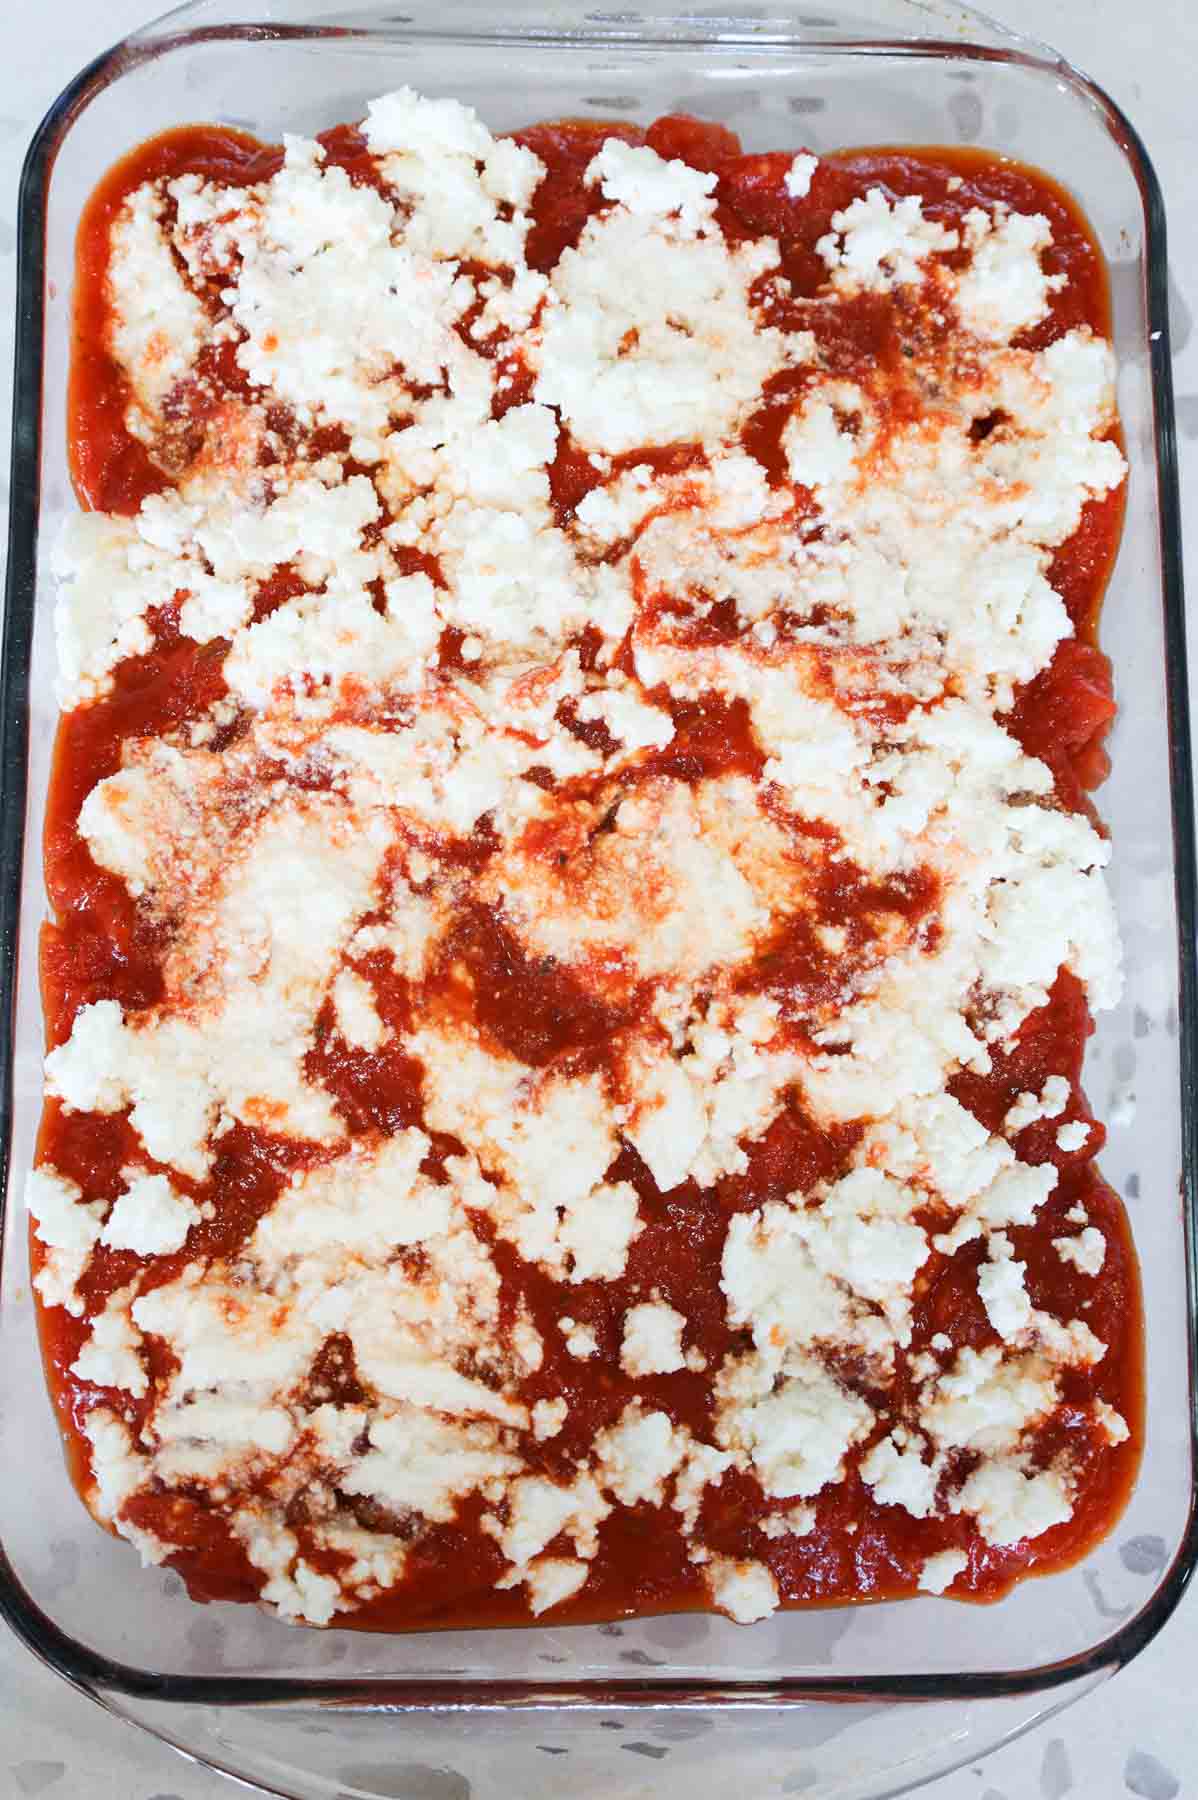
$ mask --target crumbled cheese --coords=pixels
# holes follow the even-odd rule
[[[559,1321],[565,1340],[566,1347],[570,1355],[580,1360],[586,1360],[598,1354],[599,1348],[598,1340],[590,1327],[576,1323],[571,1317],[566,1316]]]
[[[596,1194],[617,1151],[614,1121],[599,1082],[592,1078],[540,1078],[517,1060],[494,1057],[470,1036],[424,1028],[406,1039],[409,1051],[425,1065],[425,1115],[431,1127],[453,1133],[475,1153],[487,1171],[501,1177],[501,1185],[477,1184],[467,1203],[487,1208],[502,1235],[510,1239],[526,1260],[538,1260],[560,1272],[570,1251],[581,1266],[620,1270],[636,1228],[635,1195],[623,1184]],[[583,1227],[599,1224],[602,1234],[597,1244],[588,1247],[570,1224],[572,1211],[581,1205]]]
[[[574,1199],[567,1208],[558,1228],[557,1243],[569,1259],[569,1280],[575,1283],[597,1279],[616,1280],[624,1273],[629,1249],[643,1228],[638,1217],[638,1198],[635,1189],[627,1182],[599,1185],[588,1194]]]
[[[339,1033],[350,1047],[370,1052],[379,1049],[387,1034],[386,1027],[378,1012],[370,983],[352,969],[344,968],[336,976],[332,990],[333,1007]]]
[[[723,1256],[722,1281],[732,1325],[750,1324],[758,1346],[841,1344],[889,1361],[892,1343],[908,1339],[911,1281],[929,1253],[926,1235],[909,1219],[919,1197],[880,1171],[862,1168],[830,1187],[818,1206],[769,1204],[759,1212],[738,1215],[731,1220]]]
[[[691,237],[710,222],[715,212],[714,192],[718,178],[678,160],[666,161],[648,146],[629,146],[617,138],[609,138],[589,165],[584,178],[588,184],[599,184],[605,199],[621,204],[633,215],[660,217],[678,214],[681,232]]]
[[[124,1389],[136,1397],[146,1394],[149,1383],[148,1376],[138,1353],[141,1345],[141,1335],[132,1325],[129,1308],[135,1290],[131,1287],[113,1293],[93,1320],[91,1332],[71,1367],[71,1372],[83,1380],[100,1386]]]
[[[647,748],[663,748],[674,736],[674,725],[668,715],[657,708],[648,706],[626,691],[617,689],[584,696],[576,705],[577,717],[584,722],[598,721],[604,724],[612,736],[631,751]]]
[[[942,1595],[954,1583],[957,1577],[968,1567],[969,1557],[963,1550],[946,1550],[926,1558],[921,1569],[917,1584],[920,1590],[935,1595]]]
[[[621,1366],[631,1378],[677,1371],[686,1365],[681,1341],[686,1322],[684,1314],[661,1302],[649,1302],[632,1307],[624,1315]]]
[[[1029,1475],[1014,1460],[994,1458],[982,1462],[950,1501],[953,1511],[974,1513],[985,1542],[1001,1549],[1039,1536],[1072,1517],[1072,1504],[1064,1478],[1052,1469]]]
[[[876,1500],[883,1504],[900,1505],[915,1518],[926,1518],[935,1508],[935,1497],[941,1471],[940,1462],[924,1463],[918,1443],[899,1443],[893,1433],[872,1448],[859,1465],[861,1477],[872,1489]]]
[[[717,1406],[715,1435],[719,1444],[733,1453],[741,1466],[752,1469],[767,1496],[808,1498],[842,1476],[846,1451],[870,1433],[875,1416],[867,1404],[842,1386],[814,1357],[795,1351],[780,1366],[769,1355],[753,1354],[725,1362],[716,1379]]]
[[[26,1180],[25,1202],[34,1223],[34,1232],[45,1249],[45,1263],[33,1282],[46,1305],[60,1305],[75,1316],[80,1316],[84,1307],[75,1289],[101,1231],[102,1203],[84,1201],[79,1185],[62,1177],[50,1164],[31,1170]]]
[[[880,291],[917,281],[930,254],[957,248],[959,235],[923,218],[920,198],[909,195],[891,204],[881,188],[874,188],[831,216],[831,232],[819,239],[816,248],[838,288]]]
[[[809,192],[813,175],[818,165],[818,159],[810,153],[800,152],[793,160],[784,177],[785,192],[793,199],[804,199]]]
[[[788,473],[792,481],[817,491],[834,489],[849,476],[856,462],[858,450],[856,436],[840,429],[836,410],[830,399],[820,396],[811,399],[789,420],[783,433],[782,443],[787,456]]]
[[[338,1578],[342,1585],[358,1591],[358,1598],[366,1599],[397,1584],[403,1575],[407,1559],[407,1550],[403,1541],[383,1532],[368,1531],[353,1525],[334,1523],[317,1526],[315,1534],[322,1547],[350,1560],[347,1567],[339,1571]]]
[[[568,1403],[562,1398],[552,1401],[545,1400],[536,1402],[531,1410],[532,1429],[537,1441],[543,1441],[559,1434],[568,1415]]]
[[[523,1578],[528,1590],[529,1607],[534,1616],[539,1616],[571,1597],[584,1586],[590,1573],[589,1563],[576,1559],[543,1557],[532,1562],[524,1572]]]
[[[341,167],[325,166],[317,144],[289,136],[283,168],[266,187],[264,204],[237,235],[243,256],[229,311],[246,336],[235,354],[250,381],[292,405],[363,435],[385,431],[390,411],[402,409],[405,389],[393,370],[398,362],[409,382],[440,386],[448,370],[469,356],[452,327],[468,304],[469,289],[456,280],[454,264],[432,260],[438,245],[416,246],[395,235],[393,208],[371,186],[355,186]]]
[[[685,1460],[688,1446],[686,1435],[674,1427],[665,1412],[645,1410],[635,1401],[626,1407],[617,1423],[596,1435],[594,1443],[596,1478],[620,1503],[631,1506],[646,1501],[658,1506],[663,1503],[665,1483]]]
[[[525,1568],[562,1534],[571,1538],[580,1557],[593,1558],[598,1549],[597,1528],[612,1510],[589,1475],[583,1475],[567,1487],[540,1476],[524,1476],[511,1483],[506,1492],[507,1523],[492,1522],[491,1528],[505,1557],[518,1568]]]
[[[936,1379],[921,1409],[921,1424],[935,1442],[944,1449],[971,1449],[987,1454],[1011,1448],[1026,1430],[1041,1422],[1058,1404],[1059,1388],[1054,1370],[1044,1357],[1023,1355],[1004,1360],[1002,1351],[991,1346],[978,1352],[967,1347],[961,1350],[953,1366]]]
[[[136,1544],[145,1562],[162,1562],[172,1549],[168,1544],[160,1544],[150,1535],[122,1523],[121,1508],[137,1492],[148,1475],[148,1460],[136,1450],[127,1425],[105,1406],[94,1406],[83,1422],[83,1432],[92,1452],[92,1480],[88,1486],[88,1504],[97,1518],[114,1524]]]
[[[495,1426],[485,1422],[469,1423],[446,1419],[414,1407],[402,1406],[393,1413],[373,1420],[368,1427],[369,1448],[363,1455],[348,1457],[337,1482],[347,1494],[368,1496],[399,1512],[416,1512],[432,1522],[448,1522],[454,1517],[458,1499],[494,1480],[517,1474],[522,1466],[520,1458],[507,1449]]]
[[[330,965],[356,918],[368,909],[386,840],[381,830],[354,831],[352,818],[334,804],[315,798],[280,807],[252,838],[254,848],[218,870],[216,903],[199,914],[190,943],[186,938],[173,951],[173,965],[200,996],[206,984],[217,988],[217,1002],[192,1014],[150,1011],[125,1021],[116,1002],[102,1000],[81,1009],[69,1040],[46,1060],[47,1089],[72,1109],[112,1112],[131,1105],[131,1120],[151,1156],[199,1179],[213,1160],[208,1141],[222,1111],[315,1141],[335,1141],[344,1131],[327,1095],[305,1078],[303,1062]]]
[[[692,1440],[687,1446],[685,1459],[676,1473],[671,1507],[680,1514],[681,1528],[686,1536],[693,1537],[697,1529],[707,1487],[721,1485],[724,1473],[734,1462],[734,1456],[711,1445]]]
[[[978,1278],[978,1292],[993,1327],[1003,1339],[1016,1338],[1025,1332],[1032,1320],[1032,1307],[1024,1285],[1025,1265],[1015,1260],[1009,1238],[1004,1233],[996,1232],[989,1239],[990,1259],[980,1267]]]
[[[1130,1438],[1130,1429],[1121,1415],[1105,1401],[1100,1398],[1093,1402],[1092,1415],[1110,1446],[1116,1446]]]
[[[972,252],[970,264],[956,282],[955,303],[959,317],[966,328],[980,338],[1006,343],[1017,333],[1039,322],[1048,311],[1049,296],[1066,285],[1068,277],[1063,273],[1047,277],[1042,270],[1040,254],[1053,243],[1048,221],[1041,214],[1029,215],[1003,211],[992,217],[974,208],[964,218],[964,242]]]
[[[135,436],[149,439],[161,424],[162,405],[176,384],[187,375],[210,331],[204,306],[179,273],[163,228],[164,198],[154,183],[141,184],[125,199],[112,227],[108,276],[111,311],[108,331],[113,355],[129,380],[133,398],[125,419]]]
[[[713,221],[696,234],[685,224],[620,205],[588,222],[576,247],[564,252],[550,280],[556,304],[546,312],[536,353],[536,400],[557,408],[577,441],[589,449],[615,454],[649,445],[723,438],[783,361],[783,334],[758,323],[748,297],[753,281],[777,260],[777,247],[768,239],[730,249]],[[696,216],[694,202],[686,202],[687,214]]]
[[[1090,1137],[1090,1126],[1083,1120],[1074,1120],[1066,1123],[1059,1127],[1055,1136],[1055,1141],[1058,1148],[1067,1152],[1073,1152],[1082,1148]]]
[[[739,1561],[725,1556],[712,1556],[705,1566],[704,1575],[713,1604],[738,1624],[749,1624],[770,1616],[778,1607],[780,1600],[777,1584],[770,1570],[762,1563],[748,1559]]]
[[[1053,1245],[1062,1261],[1072,1264],[1081,1273],[1096,1277],[1102,1269],[1106,1253],[1106,1240],[1102,1232],[1093,1227],[1088,1227],[1074,1237],[1053,1238]]]
[[[1063,1111],[1070,1097],[1070,1085],[1063,1076],[1050,1076],[1046,1080],[1039,1096],[1029,1092],[1021,1092],[1005,1116],[1003,1129],[1010,1135],[1015,1135],[1029,1125],[1043,1118],[1055,1118]]]
[[[527,221],[524,211],[544,171],[535,154],[511,141],[496,141],[471,109],[451,99],[428,99],[405,87],[370,104],[364,128],[368,147],[380,157],[384,176],[409,211],[405,235],[412,247],[437,258],[470,257],[501,267],[522,263]],[[500,205],[514,209],[509,220],[500,218]]]
[[[817,1522],[817,1511],[811,1506],[796,1506],[782,1511],[770,1513],[762,1522],[759,1529],[768,1540],[776,1540],[792,1536],[799,1537],[806,1536],[815,1529]]]
[[[130,1169],[123,1172],[127,1188],[117,1198],[100,1234],[100,1242],[113,1249],[131,1251],[142,1257],[170,1254],[182,1248],[191,1227],[200,1221],[200,1210],[190,1199],[176,1191],[166,1177]]]
[[[524,941],[541,954],[569,963],[584,962],[591,954],[619,952],[647,977],[694,978],[718,965],[739,962],[749,954],[755,934],[766,927],[769,916],[730,855],[704,827],[704,793],[676,780],[654,777],[641,783],[617,805],[611,829],[592,834],[585,811],[567,817],[562,857],[549,860],[518,846],[483,885],[483,892],[501,900]]]
[[[285,1619],[298,1619],[322,1627],[331,1621],[340,1601],[340,1586],[335,1580],[319,1573],[297,1556],[298,1543],[293,1533],[246,1509],[234,1518],[234,1527],[244,1546],[249,1561],[269,1577],[259,1596]]]

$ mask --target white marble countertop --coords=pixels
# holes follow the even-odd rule
[[[1192,329],[1198,302],[1198,232],[1192,195],[1198,156],[1198,7],[1190,0],[1134,0],[1115,9],[1110,0],[988,0],[989,10],[1004,22],[1051,42],[1110,91],[1141,130],[1161,178],[1169,211],[1175,359],[1184,508],[1191,544],[1198,529],[1198,344]],[[1198,1667],[1198,1589],[1136,1662],[1077,1705],[1005,1749],[922,1790],[929,1800],[1117,1800],[1128,1794],[1152,1800],[1198,1795],[1198,1742],[1193,1721],[1195,1671]],[[0,1627],[0,1800],[217,1800],[238,1790],[107,1716],[44,1670]],[[8,419],[17,185],[23,154],[35,124],[66,82],[97,53],[159,10],[152,0],[48,0],[20,6],[8,0],[0,76],[0,419]],[[8,506],[8,467],[0,461],[0,511]]]

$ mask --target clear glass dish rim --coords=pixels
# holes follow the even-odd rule
[[[668,45],[766,51],[807,49],[832,57],[899,56],[1006,62],[1050,72],[1095,108],[1132,169],[1141,197],[1145,226],[1148,347],[1154,402],[1154,456],[1159,512],[1171,809],[1178,938],[1181,1181],[1186,1251],[1190,1469],[1198,1473],[1198,1001],[1198,898],[1177,451],[1170,342],[1165,212],[1158,178],[1139,134],[1109,94],[1062,57],[966,6],[907,0],[934,21],[942,15],[968,25],[978,36],[825,37],[767,20],[702,18],[663,11],[634,23],[627,15],[592,15],[586,30],[511,23],[413,30],[405,20],[394,35],[451,43]],[[468,1684],[442,1680],[167,1674],[115,1661],[78,1642],[51,1620],[26,1591],[0,1542],[0,1615],[37,1658],[89,1698],[121,1696],[182,1704],[253,1706],[312,1705],[405,1712],[654,1707],[748,1710],[822,1701],[974,1700],[1035,1693],[1111,1673],[1145,1649],[1174,1611],[1198,1564],[1198,1510],[1193,1489],[1186,1532],[1165,1578],[1144,1608],[1102,1642],[1075,1656],[1017,1671],[812,1677],[745,1682],[665,1679],[490,1680]],[[11,491],[4,631],[0,654],[0,1228],[4,1220],[12,1121],[15,983],[28,776],[28,706],[39,521],[46,205],[55,159],[75,119],[98,93],[132,68],[203,38],[238,41],[386,36],[386,23],[345,27],[272,21],[203,23],[207,0],[191,0],[117,43],[79,72],[53,103],[35,132],[25,158],[19,187]],[[671,27],[667,38],[653,38],[652,24]]]

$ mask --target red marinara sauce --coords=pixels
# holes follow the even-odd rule
[[[1113,1526],[1135,1478],[1143,1432],[1140,1289],[1124,1208],[1088,1154],[1058,1149],[1054,1121],[1038,1121],[1017,1139],[1021,1161],[1057,1163],[1061,1179],[1033,1225],[1010,1232],[1034,1304],[1084,1321],[1110,1348],[1093,1369],[1067,1369],[1043,1455],[1068,1452],[1078,1477],[1070,1521],[1009,1549],[988,1548],[967,1516],[925,1522],[877,1501],[855,1471],[817,1497],[815,1529],[771,1542],[767,1558],[786,1605],[842,1603],[910,1594],[926,1555],[949,1546],[971,1553],[957,1595],[997,1599],[1020,1577],[1068,1566]],[[776,237],[791,295],[777,304],[797,329],[827,273],[814,248],[836,211],[875,185],[892,197],[918,193],[926,216],[952,228],[970,208],[1000,203],[1048,217],[1054,239],[1044,267],[1070,277],[1042,323],[1015,343],[1037,349],[1079,323],[1110,332],[1104,262],[1073,199],[1046,175],[977,149],[850,150],[821,158],[806,197],[791,198],[783,183],[794,152],[746,156],[729,130],[681,116],[640,128],[569,120],[517,134],[548,166],[532,205],[529,266],[550,270],[600,202],[582,176],[601,139],[614,134],[718,174],[719,223],[729,240]],[[507,1305],[522,1295],[544,1337],[545,1362],[520,1388],[524,1401],[564,1397],[570,1406],[564,1431],[532,1449],[529,1471],[564,1478],[629,1397],[618,1370],[621,1314],[651,1288],[685,1312],[710,1369],[746,1340],[728,1327],[717,1276],[729,1217],[845,1171],[859,1128],[818,1131],[794,1099],[750,1151],[747,1171],[701,1191],[692,1181],[664,1196],[631,1148],[608,1173],[636,1187],[644,1226],[621,1279],[570,1286],[568,1310],[595,1333],[601,1356],[582,1363],[565,1354],[555,1323],[568,1303],[562,1289],[475,1221],[496,1259]],[[181,636],[170,608],[155,617],[153,649],[118,666],[112,692],[61,721],[45,822],[46,881],[53,914],[40,943],[48,1045],[64,1042],[79,1007],[102,997],[140,1008],[161,995],[161,946],[122,882],[95,865],[75,825],[85,794],[119,765],[122,742],[184,725],[223,695],[224,641],[199,646]],[[282,153],[233,129],[199,126],[166,131],[110,169],[87,204],[78,237],[69,431],[73,483],[83,506],[127,515],[182,468],[220,399],[249,391],[227,346],[170,396],[171,439],[154,457],[126,428],[127,382],[107,350],[109,229],[126,194],[147,180],[189,173],[240,185],[270,178]],[[200,1256],[233,1254],[312,1150],[239,1123],[225,1135],[207,1181],[171,1180],[210,1211],[180,1253],[145,1266],[135,1254],[98,1248],[81,1283],[85,1316],[41,1309],[42,1344],[49,1383],[73,1478],[86,1481],[89,1451],[80,1424],[93,1404],[113,1398],[69,1373],[95,1312],[136,1274],[157,1285]],[[1044,672],[1019,693],[1007,726],[1052,769],[1061,801],[1080,808],[1107,770],[1103,742],[1114,712],[1110,665],[1094,642],[1099,609],[1120,536],[1123,494],[1092,502],[1049,573],[1077,628]],[[551,964],[527,960],[492,911],[465,908],[435,972],[452,1004],[454,970],[470,969],[475,1013],[503,1046],[535,1067],[564,1051],[593,1066],[620,1020]],[[453,1522],[423,1531],[399,1589],[362,1606],[343,1622],[373,1629],[526,1622],[522,1594],[493,1588],[503,1563],[473,1497]],[[554,1611],[558,1622],[705,1607],[706,1593],[671,1516],[646,1504],[614,1511],[584,1593]],[[1081,985],[1065,971],[987,1076],[958,1075],[950,1091],[993,1131],[1018,1094],[1063,1073],[1074,1089],[1068,1116],[1091,1118],[1078,1085],[1091,1020]],[[170,1558],[196,1598],[254,1598],[264,1582],[199,1493],[141,1494],[129,1509],[134,1522],[186,1546]],[[320,1020],[308,1070],[333,1092],[351,1132],[401,1129],[421,1122],[420,1069],[397,1051],[350,1055]],[[93,1198],[112,1198],[140,1145],[125,1116],[72,1115],[47,1102],[38,1153]],[[676,709],[674,742],[646,766],[682,779],[761,765],[743,704],[712,699]],[[996,1341],[976,1291],[977,1243],[948,1258],[934,1252],[917,1277],[911,1356],[943,1331],[958,1349]],[[903,332],[927,325],[867,296],[840,308],[832,354],[841,373],[903,355]],[[732,1472],[705,1492],[702,1540],[719,1554],[762,1557],[758,1524],[770,1508],[754,1481]],[[784,932],[766,943],[742,985],[772,991],[798,1011],[822,976],[815,940]],[[862,872],[840,862],[820,899],[851,934],[879,902],[918,925],[936,899],[918,883],[880,897]],[[710,1432],[709,1379],[685,1369],[638,1382],[637,1396],[702,1436]],[[1107,1239],[1100,1278],[1082,1277],[1051,1245],[1078,1203]],[[743,431],[743,445],[771,471],[794,385],[781,375]],[[361,1397],[348,1340],[327,1339],[312,1375],[327,1396],[347,1404]],[[575,507],[595,476],[563,432],[550,486],[559,511]],[[323,135],[327,157],[360,183],[379,180],[359,131],[346,125]],[[1097,1444],[1085,1416],[1097,1396],[1124,1415],[1131,1437],[1119,1447]],[[410,998],[381,957],[371,973],[387,1023],[404,1025]],[[627,458],[683,470],[693,453],[678,446]],[[258,597],[258,617],[289,592],[285,570]],[[529,397],[530,372],[513,366],[505,406]],[[171,1374],[171,1351],[151,1340],[151,1380]],[[484,864],[490,848],[483,833],[461,855]],[[147,1402],[119,1404],[134,1425]],[[434,1136],[434,1161],[458,1147]],[[335,430],[324,448],[347,448]]]

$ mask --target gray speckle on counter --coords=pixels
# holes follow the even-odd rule
[[[975,143],[982,134],[984,114],[981,98],[976,92],[968,90],[952,94],[948,104],[948,111],[963,140]]]
[[[681,1713],[677,1717],[665,1716],[654,1724],[656,1736],[668,1743],[685,1743],[710,1733],[713,1728],[712,1719],[689,1713]]]
[[[1186,394],[1176,396],[1176,411],[1180,431],[1187,437],[1198,437],[1198,394]]]
[[[1105,1598],[1098,1575],[1093,1570],[1085,1570],[1084,1575],[1084,1582],[1093,1602],[1094,1606],[1100,1617],[1110,1620],[1119,1620],[1128,1617],[1132,1609],[1128,1606],[1111,1605]]]
[[[1124,1567],[1134,1574],[1144,1575],[1152,1573],[1164,1567],[1167,1552],[1164,1540],[1155,1534],[1132,1537],[1120,1546],[1119,1554]]]
[[[18,1792],[24,1796],[38,1796],[48,1791],[61,1781],[66,1772],[66,1764],[61,1761],[29,1760],[11,1765],[11,1771]]]
[[[1171,266],[1169,273],[1169,318],[1171,347],[1175,356],[1185,349],[1189,342],[1193,331],[1193,312]]]
[[[1040,1791],[1045,1800],[1060,1800],[1072,1790],[1074,1785],[1069,1754],[1063,1739],[1055,1736],[1045,1744],[1040,1774]]]
[[[620,1746],[623,1750],[649,1759],[658,1760],[665,1758],[669,1753],[668,1746],[656,1745],[646,1742],[629,1742]]]
[[[454,1770],[422,1764],[397,1762],[375,1763],[349,1763],[338,1771],[338,1778],[370,1794],[383,1797],[387,1800],[470,1800],[471,1784],[464,1776]]]
[[[51,1569],[51,1576],[44,1584],[47,1594],[57,1596],[68,1590],[78,1578],[80,1554],[78,1544],[68,1540],[57,1540],[51,1543],[49,1552]]]
[[[663,1617],[652,1622],[645,1634],[650,1641],[669,1650],[678,1650],[686,1646],[693,1646],[709,1635],[711,1623],[703,1616],[683,1614],[671,1617]]]
[[[1180,1781],[1158,1758],[1140,1749],[1134,1749],[1128,1757],[1124,1771],[1124,1781],[1126,1789],[1145,1800],[1173,1800],[1180,1792]]]

